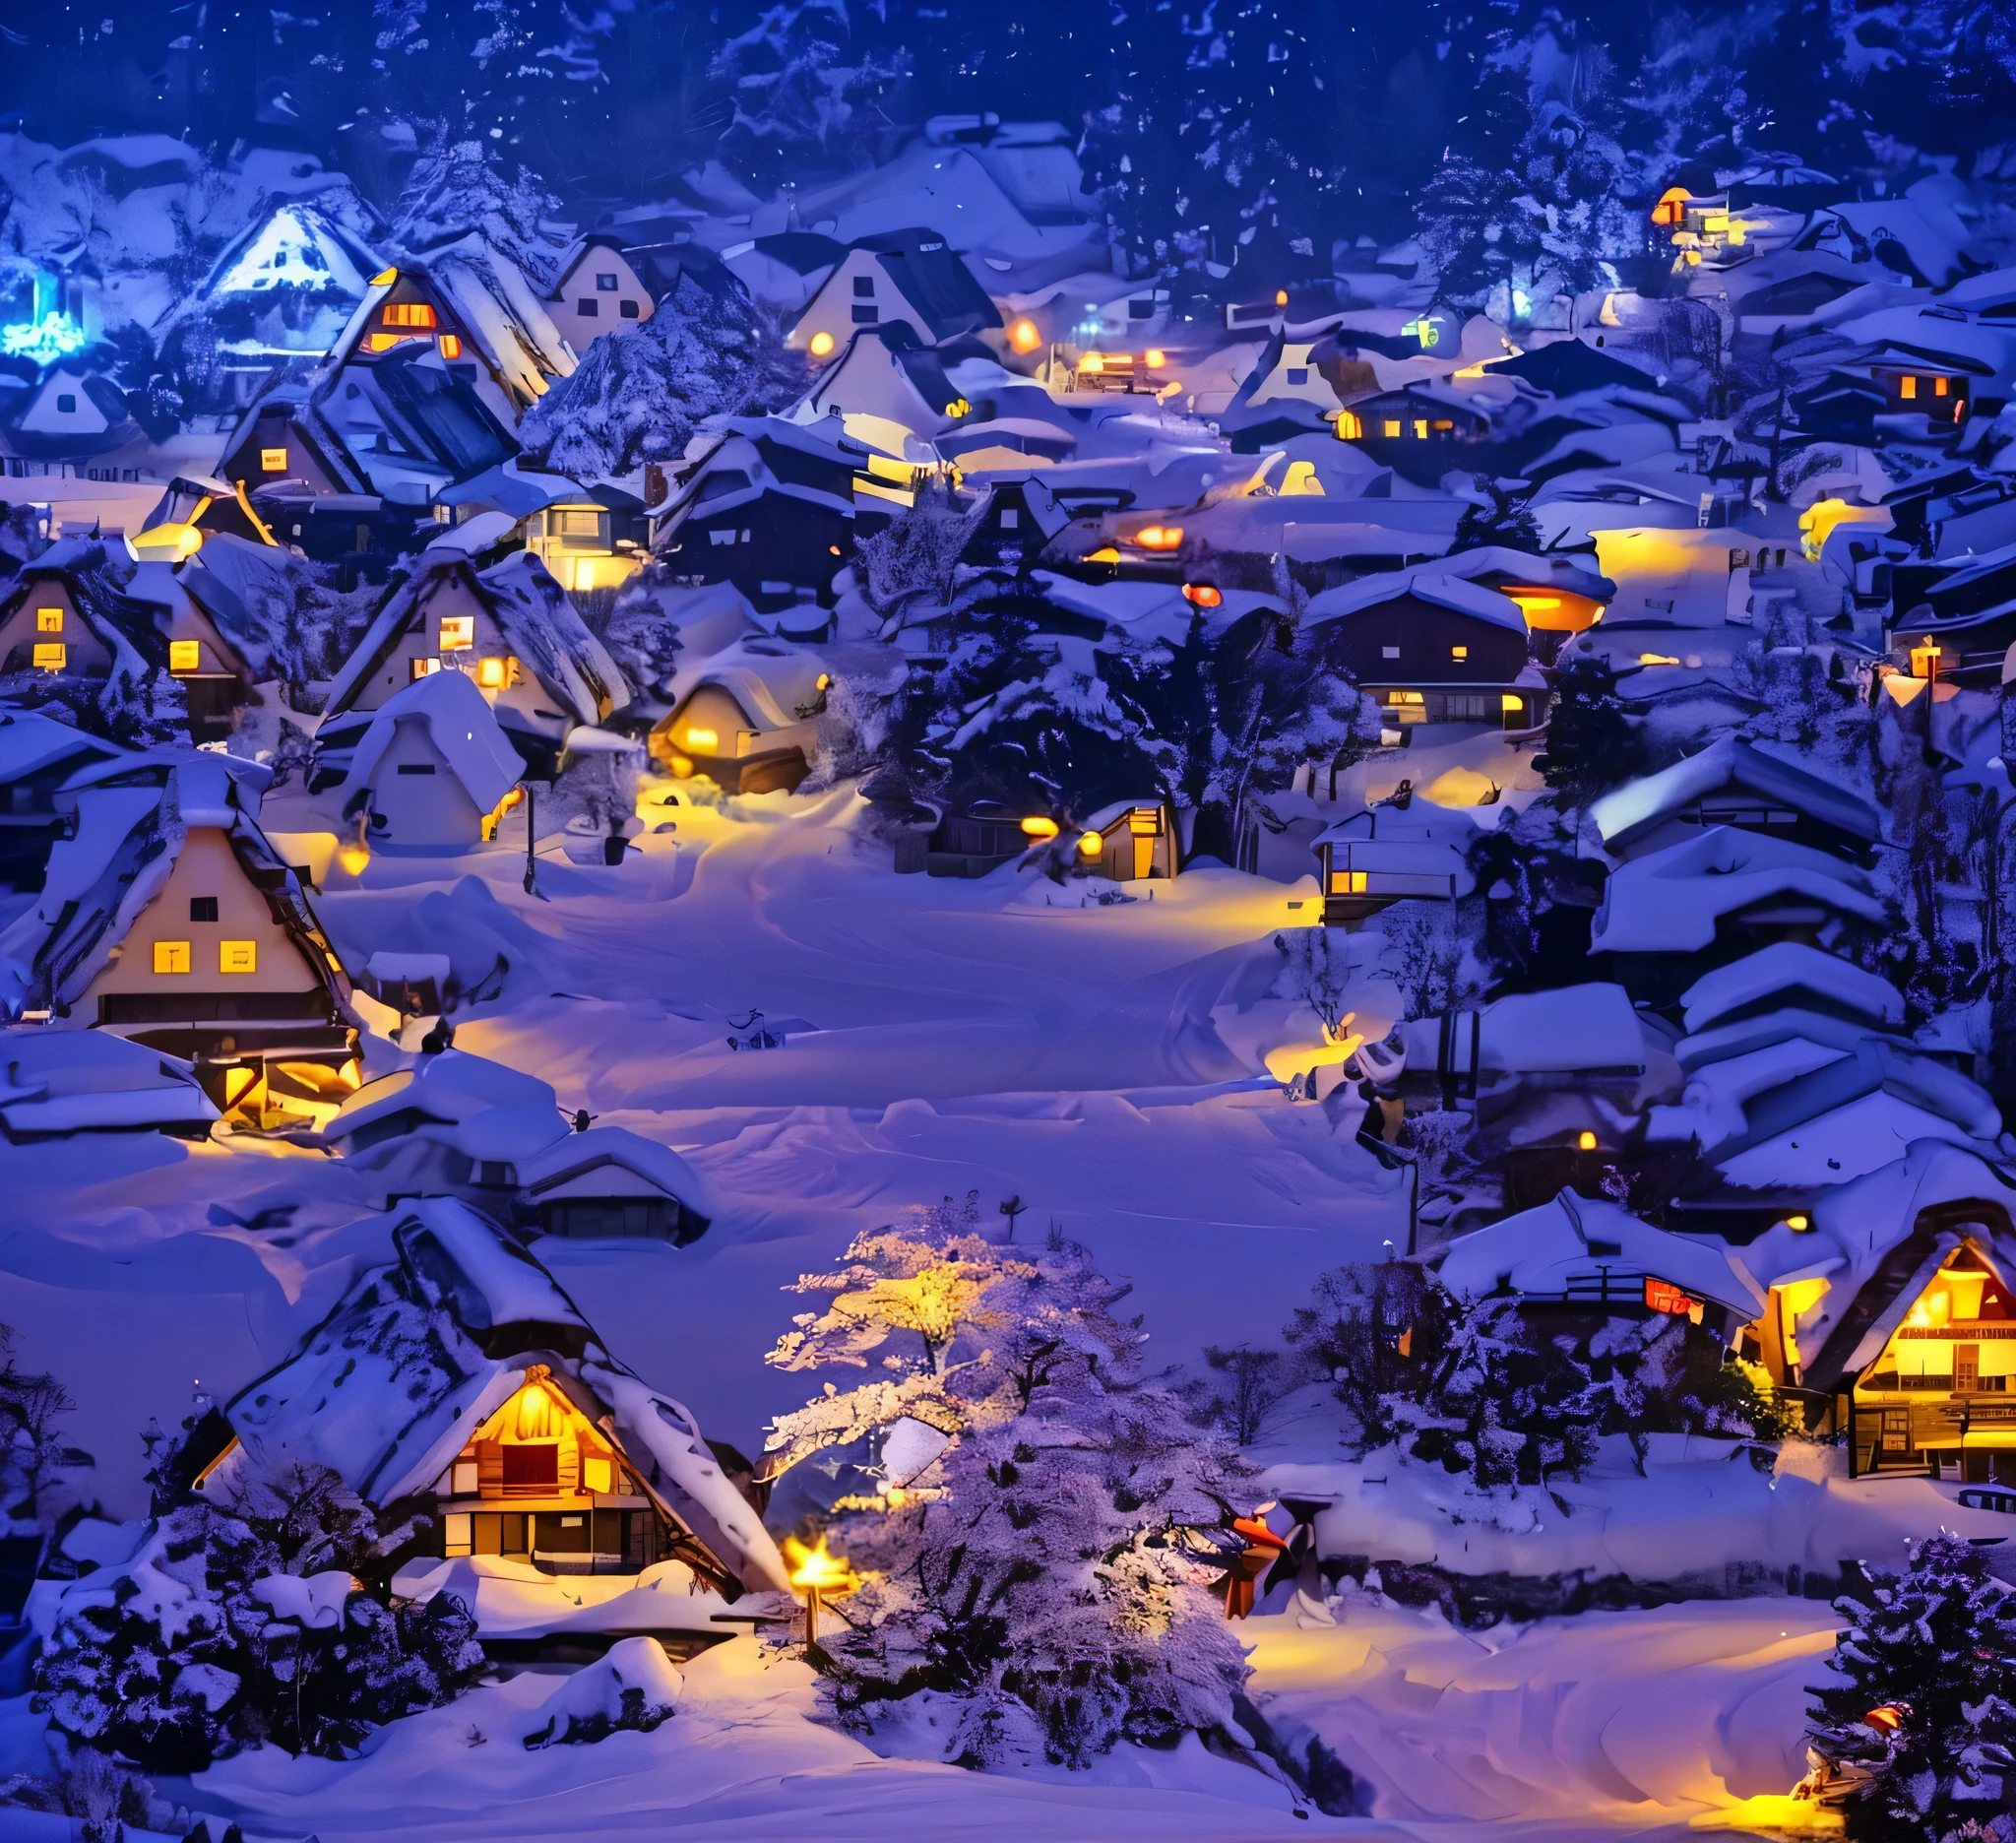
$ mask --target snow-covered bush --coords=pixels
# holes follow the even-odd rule
[[[1156,1743],[1228,1723],[1246,1666],[1210,1588],[1238,1545],[1229,1528],[1244,1478],[1234,1452],[1189,1420],[1178,1397],[1140,1379],[1141,1331],[1110,1313],[1127,1289],[1099,1275],[1085,1250],[1054,1235],[1040,1250],[980,1236],[974,1198],[963,1212],[945,1204],[913,1225],[857,1239],[843,1274],[798,1283],[832,1302],[782,1340],[771,1361],[792,1369],[876,1364],[888,1376],[822,1399],[775,1424],[771,1449],[788,1455],[911,1418],[952,1436],[936,1460],[841,1524],[842,1544],[872,1578],[840,1608],[847,1629],[821,1643],[841,1717],[866,1723],[885,1705],[929,1689],[958,1703],[946,1755],[974,1766],[1028,1750],[1080,1767],[1124,1737]]]
[[[1891,1843],[2016,1838],[2016,1595],[1990,1573],[1991,1553],[1944,1534],[1918,1543],[1906,1572],[1867,1568],[1835,1607],[1851,1621],[1837,1641],[1830,1681],[1810,1688],[1809,1739],[1817,1769],[1806,1787],[1839,1801],[1849,1838]]]
[[[0,1324],[0,1535],[33,1536],[38,1542],[37,1567],[59,1510],[51,1492],[65,1471],[91,1467],[95,1463],[91,1454],[67,1443],[60,1425],[77,1405],[66,1389],[52,1374],[20,1369],[14,1359],[12,1329]]]
[[[386,1560],[412,1533],[411,1523],[391,1525],[324,1470],[294,1466],[278,1475],[250,1480],[227,1510],[190,1499],[160,1517],[131,1562],[88,1576],[66,1594],[55,1630],[36,1664],[33,1705],[70,1744],[110,1751],[153,1771],[191,1772],[243,1746],[267,1742],[293,1751],[343,1756],[380,1724],[447,1701],[471,1684],[485,1667],[472,1621],[461,1602],[441,1595],[420,1606],[391,1604],[383,1586],[368,1592],[357,1571],[383,1576]]]
[[[537,1749],[553,1746],[591,1744],[618,1731],[650,1732],[673,1716],[683,1681],[657,1637],[635,1636],[617,1641],[601,1660],[566,1678],[536,1712],[547,1719],[524,1739],[527,1748]]]

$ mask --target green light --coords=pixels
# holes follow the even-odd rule
[[[0,328],[0,354],[30,358],[40,365],[79,351],[88,343],[85,332],[60,313],[50,311],[39,322],[30,321]]]

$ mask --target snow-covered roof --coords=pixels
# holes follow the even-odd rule
[[[514,1177],[533,1202],[545,1202],[571,1195],[598,1196],[607,1193],[610,1168],[634,1175],[669,1199],[681,1202],[700,1215],[711,1218],[720,1212],[707,1184],[684,1159],[667,1147],[622,1128],[592,1125],[587,1131],[567,1134],[539,1152],[515,1163]]]
[[[1723,1251],[1648,1225],[1617,1205],[1563,1189],[1552,1201],[1457,1238],[1439,1265],[1440,1279],[1453,1292],[1478,1299],[1505,1290],[1523,1298],[1596,1300],[1605,1294],[1620,1302],[1649,1278],[1665,1281],[1700,1301],[1751,1317],[1764,1304],[1763,1292],[1734,1269]]]
[[[1478,1064],[1480,1069],[1523,1073],[1609,1070],[1639,1072],[1646,1064],[1645,1031],[1623,986],[1595,983],[1500,997],[1478,1012]],[[1404,1023],[1396,1032],[1403,1040],[1410,1069],[1433,1069],[1439,1059],[1443,1020],[1439,1016]],[[1469,1039],[1464,1032],[1456,1044],[1458,1057],[1467,1057]]]
[[[346,225],[318,205],[302,199],[283,198],[274,201],[219,256],[196,298],[212,302],[229,295],[270,295],[283,290],[322,291],[360,300],[383,262]]]
[[[447,668],[427,675],[399,690],[376,713],[355,751],[345,789],[368,787],[402,721],[416,722],[425,729],[432,743],[479,809],[492,810],[523,775],[524,765],[473,680],[460,669]]]
[[[0,1124],[12,1140],[76,1131],[167,1129],[200,1132],[220,1115],[195,1080],[190,1064],[106,1032],[36,1027],[0,1029]]]
[[[537,1153],[567,1135],[553,1088],[541,1079],[452,1048],[436,1053],[421,1053],[410,1066],[368,1082],[346,1098],[321,1132],[324,1143],[341,1147],[351,1160],[374,1153],[395,1135],[385,1122],[399,1121],[405,1130],[397,1135],[442,1144],[472,1160],[515,1163]]]
[[[783,1562],[755,1512],[726,1477],[687,1409],[651,1389],[603,1352],[583,1316],[543,1267],[488,1219],[452,1198],[410,1203],[392,1221],[396,1262],[365,1272],[285,1362],[239,1392],[223,1411],[239,1442],[206,1477],[205,1492],[222,1500],[244,1466],[306,1463],[326,1465],[361,1495],[381,1504],[433,1487],[481,1422],[512,1398],[536,1363],[577,1410],[605,1429],[667,1519],[694,1538],[681,1557],[709,1575],[762,1591],[788,1588]]]
[[[1690,1034],[1703,1031],[1740,1011],[1797,993],[1854,1011],[1879,1025],[1900,1025],[1904,1016],[1904,997],[1889,981],[1804,942],[1780,941],[1703,976],[1681,995],[1684,1026]]]
[[[667,683],[665,694],[675,711],[703,686],[718,685],[733,698],[755,727],[766,731],[795,727],[806,721],[799,713],[813,707],[819,697],[818,678],[824,674],[824,661],[817,651],[760,635],[742,636],[723,651],[682,664]]]
[[[1590,952],[1697,952],[1713,943],[1721,919],[1774,898],[1797,898],[1880,922],[1885,911],[1864,873],[1840,859],[1792,842],[1719,825],[1681,843],[1623,864],[1609,875],[1592,932]]]
[[[112,758],[128,753],[116,744],[81,731],[71,725],[34,711],[0,711],[0,786],[6,786],[35,774],[48,767],[80,757]]]
[[[1311,597],[1304,618],[1309,623],[1345,617],[1408,595],[1523,632],[1527,622],[1519,605],[1483,579],[1514,587],[1549,587],[1605,603],[1615,593],[1612,582],[1567,557],[1543,557],[1502,546],[1482,546],[1432,559],[1406,569],[1364,577]],[[1399,543],[1399,549],[1415,548],[1413,543]]]
[[[423,270],[500,380],[521,404],[529,404],[544,393],[552,379],[572,373],[574,358],[548,312],[539,286],[479,235],[473,233],[458,242],[428,250]]]
[[[412,574],[391,591],[365,634],[332,683],[326,707],[331,717],[346,711],[364,682],[422,612],[424,601],[454,579],[476,598],[498,623],[515,655],[550,695],[564,705],[575,722],[592,725],[630,702],[630,689],[599,640],[588,628],[561,587],[531,552],[519,551],[487,571],[478,572],[459,548],[426,552]]]
[[[1139,581],[1086,582],[1045,570],[1033,571],[1032,579],[1045,602],[1067,611],[1100,622],[1103,627],[1138,641],[1161,641],[1171,646],[1182,646],[1196,610],[1173,584]]]
[[[1826,780],[1741,738],[1726,736],[1659,772],[1629,783],[1592,801],[1591,812],[1606,850],[1625,845],[1698,799],[1732,786],[1740,787],[1872,843],[1880,837],[1880,822],[1873,807],[1835,781]]]

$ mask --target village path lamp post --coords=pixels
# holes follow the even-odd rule
[[[827,1539],[822,1533],[815,1548],[808,1548],[794,1539],[787,1540],[786,1553],[791,1566],[790,1586],[804,1597],[806,1609],[806,1646],[817,1643],[817,1622],[822,1601],[853,1591],[859,1581],[849,1561],[828,1552]]]

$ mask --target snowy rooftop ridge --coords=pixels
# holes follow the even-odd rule
[[[366,787],[402,722],[418,722],[479,808],[493,809],[524,774],[524,762],[510,743],[474,681],[466,672],[451,669],[429,674],[399,690],[379,708],[355,752],[345,788]]]
[[[1802,992],[1858,1013],[1878,1025],[1899,1026],[1904,1018],[1904,997],[1890,982],[1811,945],[1783,940],[1706,974],[1681,995],[1684,1028],[1693,1035],[1766,1000]]]
[[[1872,844],[1880,837],[1879,818],[1867,802],[1838,786],[1739,738],[1724,736],[1696,754],[1615,790],[1592,802],[1591,811],[1606,850],[1622,845],[1703,796],[1735,785],[1824,821]]]

